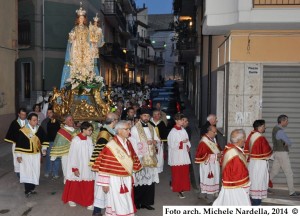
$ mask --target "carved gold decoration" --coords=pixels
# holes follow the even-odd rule
[[[80,93],[78,89],[68,90],[63,89],[59,90],[55,87],[53,89],[53,95],[51,103],[52,103],[54,112],[59,119],[63,119],[64,115],[68,114],[72,115],[75,121],[96,121],[103,120],[110,109],[109,103],[105,103],[101,97],[100,89],[85,89]]]

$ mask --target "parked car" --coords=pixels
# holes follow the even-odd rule
[[[173,92],[158,92],[158,93],[157,97],[160,98],[172,98],[177,99],[179,95],[177,95]]]
[[[173,86],[175,85],[175,81],[173,80],[168,80],[164,82],[164,86],[170,86],[168,87]]]
[[[156,97],[158,97],[159,93],[164,92],[171,92],[171,90],[167,89],[160,88],[158,89],[152,89],[150,93],[150,99],[152,99]]]

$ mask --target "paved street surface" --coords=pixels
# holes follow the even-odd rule
[[[0,215],[9,216],[48,216],[52,215],[56,216],[64,215],[81,216],[92,215],[92,212],[80,206],[74,207],[72,208],[67,205],[62,203],[61,199],[63,188],[63,179],[60,178],[55,181],[44,177],[42,168],[40,182],[40,186],[37,187],[38,194],[28,198],[25,198],[24,191],[24,186],[18,182],[18,177],[13,173],[13,168],[11,150],[11,145],[7,143],[0,143]],[[156,185],[155,210],[151,211],[143,209],[137,211],[137,216],[158,216],[163,215],[163,205],[195,205],[199,206],[204,205],[208,205],[207,201],[202,199],[198,199],[198,189],[197,189],[199,174],[197,165],[193,166],[192,181],[194,188],[189,192],[185,192],[186,199],[179,199],[176,193],[173,193],[170,189],[169,185],[170,177],[170,170],[166,163],[164,171],[160,176],[160,183]],[[263,201],[263,205],[300,205],[300,198],[289,198],[286,185],[275,185],[273,190],[274,194],[269,194],[267,199]],[[199,134],[198,123],[188,103],[186,103],[186,108],[185,113],[189,118],[192,131],[192,140],[193,147],[191,151],[192,158],[194,158],[195,152],[199,139]],[[297,185],[297,191],[299,191],[299,185]]]
[[[55,181],[45,177],[41,173],[40,186],[37,187],[38,194],[25,199],[24,190],[24,186],[18,182],[18,178],[13,172],[10,150],[11,145],[7,143],[1,143],[0,150],[1,154],[0,185],[1,189],[0,194],[0,215],[23,216],[35,216],[62,215],[83,216],[92,214],[92,212],[80,206],[72,208],[67,205],[62,203],[61,199],[63,188],[62,177]],[[176,193],[172,192],[169,187],[170,171],[169,167],[165,166],[164,173],[160,175],[160,183],[156,185],[156,191],[155,210],[153,211],[142,209],[137,212],[138,216],[162,215],[162,211],[163,205],[205,205],[206,202],[198,198],[195,190],[185,193],[186,197],[185,199],[179,199]]]

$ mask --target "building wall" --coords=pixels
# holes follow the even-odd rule
[[[262,110],[261,104],[262,96],[262,71],[261,64],[246,63],[240,62],[233,62],[229,64],[229,70],[227,75],[229,76],[228,91],[226,93],[228,96],[228,136],[232,130],[237,128],[241,128],[245,129],[247,135],[253,129],[252,125],[255,120],[261,118]],[[248,69],[252,67],[258,67],[258,73],[253,73]]]
[[[299,63],[300,57],[298,54],[300,49],[300,34],[299,30],[293,31],[250,31],[232,31],[226,37],[222,36],[212,36],[212,42],[211,65],[211,77],[210,90],[208,83],[208,60],[209,36],[204,36],[202,66],[202,83],[201,103],[198,109],[201,109],[201,125],[205,122],[206,116],[210,113],[216,113],[219,119],[218,127],[225,138],[222,142],[227,143],[229,134],[234,128],[244,128],[248,134],[252,129],[253,121],[262,117],[262,92],[263,82],[262,77],[263,65],[294,65]],[[256,68],[256,73],[251,73],[251,68]]]
[[[212,48],[210,56],[209,55],[209,36],[203,36],[203,55],[201,60],[202,62],[202,69],[201,67],[202,73],[201,81],[202,89],[200,102],[199,109],[201,109],[201,113],[198,115],[201,115],[201,120],[200,125],[204,124],[206,121],[206,117],[211,113],[215,113],[216,111],[216,98],[217,94],[216,92],[217,78],[217,74],[216,74],[218,67],[218,47],[222,44],[224,40],[224,36],[212,36]],[[210,72],[211,80],[211,85],[208,84],[209,80],[208,76]],[[209,69],[209,62],[210,60],[211,68],[209,72]],[[209,105],[208,101],[211,101]]]
[[[229,136],[232,130],[238,128],[243,128],[248,135],[252,128],[253,120],[265,118],[267,127],[266,135],[271,145],[271,131],[278,115],[282,113],[289,113],[291,125],[287,128],[288,135],[298,143],[297,130],[299,98],[298,93],[297,83],[299,76],[299,64],[300,60],[299,51],[300,47],[299,16],[299,7],[282,5],[277,1],[269,1],[276,4],[265,8],[253,8],[252,2],[259,2],[263,4],[264,1],[257,1],[247,0],[243,1],[233,0],[226,1],[218,0],[206,0],[205,19],[201,23],[204,39],[203,54],[201,58],[203,76],[201,82],[202,86],[201,111],[200,117],[203,123],[208,113],[207,104],[209,100],[213,111],[215,106],[217,115],[219,120],[217,126],[222,136],[218,135],[218,140],[223,147],[229,140]],[[208,35],[213,35],[213,45],[211,70],[212,74],[211,83],[211,102],[209,99],[208,90]],[[298,148],[295,144],[290,154],[294,175],[294,181],[299,183]],[[274,183],[286,183],[286,177],[281,173],[275,178]],[[292,1],[285,1],[285,3],[292,3]],[[234,30],[236,29],[249,29],[247,30]],[[277,90],[272,92],[269,88]]]
[[[164,68],[164,72],[163,77],[167,80],[171,78],[172,79],[174,79],[174,75],[173,72],[175,66],[175,62],[178,62],[178,56],[175,51],[174,46],[175,48],[176,44],[172,39],[174,37],[175,33],[171,31],[170,30],[167,34],[165,39],[166,43],[165,51],[164,56],[165,63]],[[183,79],[182,74],[178,75],[179,78]],[[178,71],[176,72],[178,73]]]
[[[226,34],[233,29],[263,29],[261,30],[270,29],[299,29],[300,20],[299,13],[300,9],[298,4],[299,2],[285,0],[281,1],[261,1],[245,0],[241,1],[235,0],[230,0],[226,1],[220,0],[206,0],[205,17],[203,24],[204,34],[213,34],[215,35]],[[253,5],[253,3],[257,4],[261,6],[264,4],[270,4],[266,7],[257,7],[257,5]]]
[[[300,51],[300,33],[299,29],[294,31],[237,31],[233,31],[231,35],[231,57],[230,61],[236,61],[259,62],[283,62],[288,63],[299,62],[300,60],[299,49]]]
[[[228,101],[228,120],[226,116],[222,116],[221,110],[217,111],[217,115],[222,118],[220,127],[224,128],[227,121],[229,130],[224,132],[228,135],[235,128],[244,128],[247,133],[251,131],[253,121],[262,117],[262,93],[263,81],[262,77],[263,65],[285,65],[285,66],[298,64],[300,60],[298,53],[300,48],[300,31],[232,31],[229,37],[225,38],[221,46],[214,45],[213,71],[218,72],[223,71],[225,75],[223,79],[218,79],[217,86],[222,86],[228,75],[228,87],[227,91],[221,91],[221,94],[217,94],[215,101],[217,107],[222,105],[219,103],[222,102],[221,97]],[[217,63],[219,58],[219,68]],[[224,48],[226,42],[226,51]],[[219,54],[217,51],[219,47]]]
[[[0,139],[3,140],[8,128],[9,124],[15,117],[15,64],[17,57],[17,52],[18,26],[17,28],[18,18],[17,13],[18,9],[17,0],[12,0],[8,1],[4,0],[0,0],[0,33],[0,66],[1,64],[0,75],[1,79],[0,84],[0,122],[3,122],[0,125]]]
[[[138,20],[145,24],[146,25],[148,25],[148,8],[144,8],[144,9],[139,12],[138,11],[137,17],[138,15],[137,20]],[[139,30],[138,31],[139,33]]]

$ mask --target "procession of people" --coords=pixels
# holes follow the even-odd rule
[[[61,172],[64,186],[62,194],[62,202],[67,204],[71,207],[82,206],[92,211],[92,216],[108,215],[119,216],[123,215],[132,216],[140,209],[154,210],[155,196],[155,185],[160,183],[160,173],[164,172],[165,164],[169,164],[171,171],[170,182],[171,190],[181,199],[186,198],[184,191],[191,191],[190,167],[193,162],[199,165],[200,184],[201,196],[208,200],[215,206],[261,205],[261,200],[267,197],[269,184],[282,166],[287,178],[290,197],[296,197],[300,195],[294,189],[293,176],[287,151],[292,144],[283,129],[288,125],[288,118],[285,114],[278,117],[278,125],[274,127],[272,134],[273,151],[268,141],[263,135],[265,131],[265,122],[262,118],[253,122],[253,130],[247,138],[244,129],[234,129],[230,135],[229,143],[222,149],[217,140],[217,117],[213,114],[208,115],[206,124],[202,126],[198,144],[192,142],[187,118],[182,112],[174,115],[175,124],[170,125],[166,119],[166,115],[160,108],[159,103],[154,110],[143,98],[147,98],[148,90],[143,91],[139,97],[125,101],[123,95],[124,91],[120,90],[112,100],[116,106],[111,108],[104,118],[93,121],[88,120],[75,123],[73,116],[68,112],[60,119],[56,118],[55,111],[50,104],[47,110],[47,117],[40,114],[41,107],[35,106],[34,111],[28,114],[24,108],[19,109],[18,118],[12,122],[6,136],[5,141],[12,143],[12,150],[14,162],[14,169],[21,183],[24,183],[26,198],[33,196],[37,193],[36,187],[39,183],[42,155],[46,158],[44,177],[58,179]],[[67,84],[71,84],[72,89],[78,87],[80,80],[89,77],[93,80],[100,74],[95,62],[99,55],[98,50],[104,43],[101,29],[98,25],[99,19],[97,15],[93,18],[94,22],[88,28],[86,12],[81,6],[77,11],[76,26],[70,31],[60,89],[65,88]],[[274,152],[275,160],[270,174],[268,162]],[[197,145],[195,157],[191,156],[190,149]],[[88,102],[89,98],[80,95],[82,101]]]

